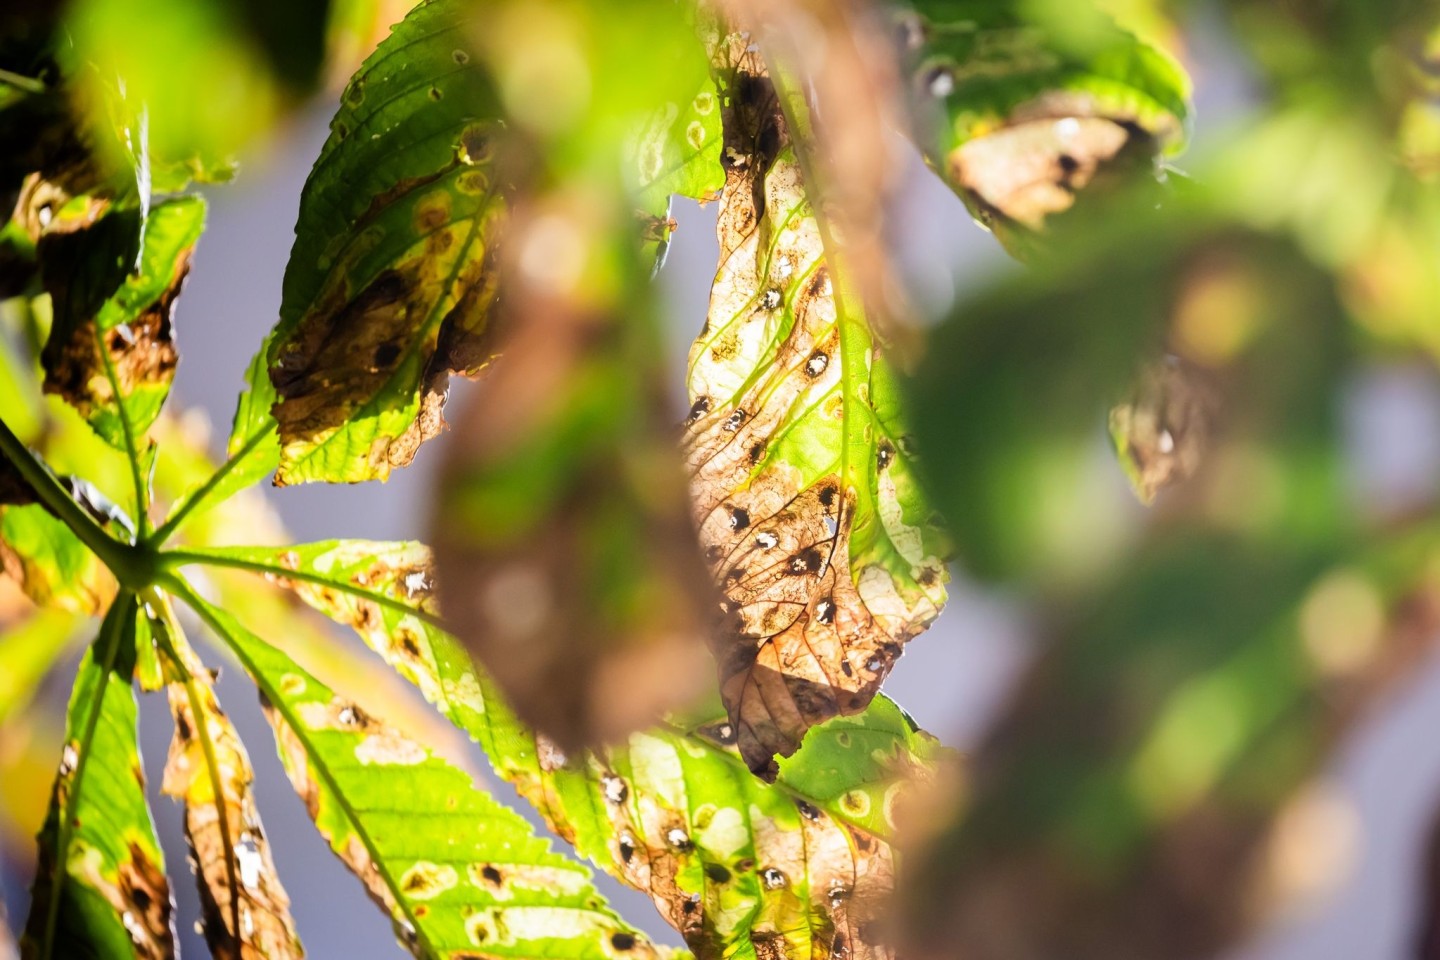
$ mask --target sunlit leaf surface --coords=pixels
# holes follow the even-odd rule
[[[415,8],[352,78],[303,193],[294,247],[286,274],[280,321],[268,350],[282,454],[276,483],[384,479],[392,468],[409,463],[421,443],[439,433],[447,380],[451,372],[475,373],[489,360],[488,311],[495,293],[492,249],[505,211],[496,161],[501,106],[488,75],[471,64],[477,58],[473,16],[468,4],[432,1]]]
[[[136,705],[131,683],[134,655],[135,598],[124,593],[109,610],[96,641],[80,665],[67,716],[66,735],[49,814],[39,836],[39,869],[24,937],[25,956],[45,960],[134,956],[150,960],[173,957],[172,904],[159,847],[144,794],[144,779],[136,739]]]
[[[191,597],[189,601],[237,654],[261,690],[287,772],[322,834],[393,920],[399,940],[417,956],[469,960],[480,957],[644,959],[665,954],[610,912],[592,886],[587,869],[551,851],[524,820],[477,789],[469,776],[321,684],[281,652],[257,638],[226,613]]]
[[[168,694],[175,727],[161,789],[185,805],[185,834],[198,874],[204,931],[212,955],[219,960],[240,960],[251,957],[284,960],[304,956],[289,910],[289,900],[276,871],[251,788],[253,769],[237,732],[215,697],[212,676],[183,638],[161,619],[150,624],[161,637],[166,669],[170,679]]]
[[[909,639],[927,627],[945,601],[945,544],[911,474],[912,445],[902,422],[893,374],[853,294],[829,261],[774,92],[758,58],[738,43],[721,52],[728,176],[719,221],[721,256],[706,323],[690,353],[688,383],[691,406],[684,438],[697,523],[710,565],[725,592],[730,623],[717,651],[725,701],[737,729],[739,747],[753,770],[773,772],[772,755],[791,753],[808,727],[834,715],[863,711]]]
[[[428,551],[417,545],[349,541],[312,544],[279,551],[254,548],[196,551],[193,556],[266,572],[328,616],[350,625],[447,716],[483,746],[497,771],[532,801],[557,831],[602,868],[647,894],[698,955],[821,957],[843,947],[858,956],[886,955],[868,922],[878,918],[891,885],[893,819],[916,782],[928,779],[942,751],[889,701],[878,698],[865,713],[816,728],[796,755],[782,764],[777,784],[766,784],[750,775],[734,745],[736,732],[721,710],[660,725],[611,750],[567,755],[520,724],[485,676],[478,674],[460,645],[435,625]]]

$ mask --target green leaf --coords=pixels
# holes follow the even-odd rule
[[[1047,217],[1069,209],[1079,191],[1110,166],[1144,168],[1159,154],[1176,154],[1184,145],[1190,84],[1182,68],[1166,54],[1116,27],[1105,15],[1083,5],[1066,5],[1064,16],[1046,16],[1021,4],[968,0],[915,0],[900,17],[923,153],[981,221],[1016,253],[1030,250],[1030,234],[1042,228]]]
[[[170,321],[173,304],[188,271],[191,254],[203,228],[206,206],[199,196],[184,196],[157,204],[146,217],[138,271],[116,278],[103,263],[113,255],[105,239],[91,235],[96,232],[112,233],[111,227],[126,229],[125,218],[111,213],[95,226],[62,239],[45,238],[40,245],[48,285],[55,303],[55,321],[43,355],[46,391],[60,394],[73,404],[107,443],[140,457],[145,433],[157,417],[168,394],[177,358]]]
[[[97,615],[115,594],[116,580],[99,560],[64,524],[39,504],[0,508],[0,557],[5,573],[15,579],[27,596],[38,605],[53,606],[76,613]]]
[[[49,814],[39,836],[39,866],[24,938],[25,956],[39,960],[136,956],[152,960],[173,956],[172,906],[159,846],[143,790],[144,780],[136,738],[136,705],[132,684],[136,600],[132,594],[122,594],[106,615],[97,640],[80,665],[67,716],[66,738]]]
[[[895,805],[905,799],[917,781],[929,780],[936,766],[951,761],[951,755],[935,738],[919,730],[912,719],[891,699],[879,694],[862,714],[836,717],[810,730],[795,755],[781,760],[776,783],[842,820],[881,838],[890,839],[899,821]]]
[[[708,74],[690,102],[666,104],[625,147],[638,172],[638,198],[642,209],[658,214],[666,208],[671,194],[699,200],[712,200],[724,186],[725,176],[720,160],[722,141],[720,99],[715,79]]]
[[[153,602],[163,608],[149,625],[155,633],[168,678],[169,702],[176,727],[164,773],[163,792],[185,802],[185,834],[199,886],[205,938],[214,957],[263,957],[269,960],[287,960],[304,956],[289,909],[289,898],[278,877],[250,785],[255,775],[235,727],[221,709],[214,691],[214,678],[175,627],[166,599],[157,596]]]
[[[664,953],[611,913],[591,885],[586,868],[552,852],[523,819],[476,789],[470,777],[327,688],[275,648],[261,641],[228,615],[192,595],[181,595],[232,649],[260,688],[285,766],[323,836],[392,917],[399,937],[417,957],[644,958]]]
[[[268,354],[282,453],[276,484],[384,479],[393,468],[409,463],[421,443],[439,433],[447,380],[451,372],[475,373],[489,360],[488,313],[494,294],[492,249],[505,209],[494,163],[500,113],[498,96],[486,74],[468,65],[478,57],[472,12],[467,4],[431,1],[414,9],[366,61],[348,85],[328,139],[307,181],[284,285],[281,314]]]
[[[831,716],[863,711],[909,639],[925,629],[944,603],[948,545],[918,487],[892,368],[842,270],[828,256],[770,81],[756,53],[743,50],[719,68],[726,91],[727,142],[733,155],[720,215],[721,261],[705,326],[690,352],[688,382],[691,407],[684,436],[696,521],[712,570],[725,591],[731,622],[718,653],[723,695],[738,732],[740,749],[755,771],[773,771],[772,755],[792,753],[807,728]]]
[[[892,815],[909,788],[931,776],[941,750],[889,701],[878,697],[864,715],[832,721],[811,731],[798,753],[782,764],[778,783],[768,785],[752,777],[734,746],[735,734],[721,710],[660,725],[611,750],[567,756],[522,725],[456,641],[436,624],[429,553],[418,544],[336,541],[285,548],[240,548],[187,551],[176,559],[264,572],[330,618],[350,625],[442,712],[482,746],[499,774],[517,786],[559,833],[600,867],[647,894],[699,955],[776,950],[799,959],[848,943],[856,955],[867,955],[859,924],[879,911],[890,882]]]

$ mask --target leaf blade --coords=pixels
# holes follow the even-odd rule
[[[659,950],[605,909],[582,867],[550,851],[520,817],[476,789],[466,775],[333,692],[227,615],[185,590],[179,594],[238,655],[263,693],[283,762],[323,835],[395,921],[398,936],[417,956],[457,958],[477,956],[556,957],[661,956]],[[389,768],[388,795],[378,790],[374,767]]]
[[[467,67],[476,49],[463,4],[427,3],[412,10],[353,77],[303,193],[296,240],[286,272],[280,318],[268,354],[281,447],[277,484],[380,479],[411,460],[420,444],[440,431],[445,384],[451,372],[475,373],[490,357],[484,329],[494,291],[489,252],[504,214],[493,162],[500,102],[485,73]]]
[[[195,561],[233,563],[270,576],[320,612],[354,629],[448,718],[482,745],[498,774],[512,783],[581,854],[624,882],[646,893],[698,954],[780,948],[784,956],[807,957],[836,947],[836,924],[857,956],[884,955],[883,948],[856,934],[889,889],[890,843],[897,807],[916,782],[931,778],[940,751],[889,700],[877,699],[867,714],[845,720],[845,727],[815,729],[772,786],[753,779],[734,746],[735,734],[720,709],[659,725],[610,750],[567,756],[521,723],[459,645],[438,626],[430,583],[428,551],[416,544],[334,541],[287,548],[228,548],[187,553]],[[851,869],[860,863],[874,868],[855,907],[829,893],[852,886]],[[796,865],[807,850],[818,857],[813,872]],[[798,924],[790,940],[779,934]]]
[[[36,958],[134,955],[148,959],[173,957],[172,907],[161,855],[144,792],[136,738],[136,704],[131,682],[136,601],[128,592],[111,605],[97,640],[82,662],[68,711],[66,744],[45,825],[39,834],[40,863],[24,938],[25,956]]]
[[[943,605],[947,543],[934,524],[912,473],[893,375],[861,307],[825,244],[772,86],[758,56],[733,37],[716,55],[729,94],[724,119],[731,162],[720,215],[721,260],[705,325],[691,350],[687,377],[692,406],[683,442],[692,475],[694,517],[731,621],[717,649],[723,695],[751,769],[774,773],[773,755],[793,753],[807,728],[831,716],[862,711],[909,639],[924,630]]]
[[[165,769],[162,791],[184,803],[184,831],[197,871],[205,938],[213,956],[220,960],[261,957],[279,960],[304,956],[289,909],[289,898],[278,876],[251,789],[254,774],[236,729],[221,709],[214,692],[212,675],[165,616],[168,610],[151,621],[168,678],[167,693],[175,728]]]

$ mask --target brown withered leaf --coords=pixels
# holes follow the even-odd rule
[[[898,188],[904,164],[901,143],[891,132],[904,126],[904,89],[888,20],[881,13],[882,7],[866,0],[725,0],[720,6],[758,43],[771,65],[779,63],[792,75],[807,81],[790,92],[792,109],[803,112],[807,133],[794,146],[812,181],[809,185],[811,200],[823,210],[823,227],[844,248],[847,273],[875,328],[883,332],[897,349],[909,319],[887,239],[893,225],[887,223],[887,202]]]
[[[775,93],[758,56],[733,37],[720,50],[727,177],[718,226],[721,256],[706,323],[689,356],[689,387],[692,404],[684,438],[695,516],[711,568],[727,597],[721,608],[731,617],[717,650],[725,701],[737,730],[739,748],[753,770],[774,775],[773,754],[791,754],[809,727],[831,716],[864,710],[909,639],[924,630],[944,603],[946,545],[910,469],[913,452],[901,422],[894,377],[865,319],[862,307],[826,249]]]
[[[502,356],[456,427],[432,525],[439,596],[456,634],[499,684],[524,720],[568,749],[609,741],[650,724],[703,691],[710,668],[705,640],[718,598],[704,568],[688,512],[684,473],[674,449],[659,372],[660,347],[643,300],[649,287],[626,212],[605,210],[578,191],[550,194],[517,211],[505,265]],[[612,286],[588,282],[581,275],[606,246],[631,269],[633,302],[617,303]]]
[[[182,662],[166,664],[172,678],[167,691],[175,727],[162,784],[165,793],[185,803],[185,834],[198,870],[204,932],[210,951],[217,960],[280,960],[304,956],[289,910],[289,900],[276,872],[251,788],[253,771],[238,733],[215,699],[212,676],[181,638],[172,636]]]

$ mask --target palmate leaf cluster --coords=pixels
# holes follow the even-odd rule
[[[155,31],[140,34],[109,0],[89,0],[59,23],[40,15],[0,38],[1,189],[15,210],[0,234],[8,393],[0,398],[0,556],[12,596],[0,597],[0,733],[85,632],[19,946],[23,958],[174,956],[173,896],[138,765],[136,693],[165,693],[175,728],[161,788],[182,804],[208,946],[216,957],[300,957],[301,939],[252,791],[253,767],[187,627],[254,682],[288,777],[320,833],[417,957],[638,958],[670,954],[604,903],[588,867],[560,853],[415,730],[449,721],[583,859],[646,894],[698,957],[955,956],[1202,956],[1237,938],[1286,889],[1261,853],[1341,728],[1410,664],[1436,617],[1432,522],[1374,529],[1345,507],[1331,394],[1374,349],[1435,352],[1433,271],[1403,269],[1436,252],[1434,23],[1402,4],[1314,5],[1292,20],[1254,3],[1227,6],[1279,94],[1246,137],[1265,152],[1221,154],[1191,181],[1168,168],[1191,128],[1187,75],[1166,50],[1175,30],[1164,9],[985,2],[652,4],[633,0],[426,0],[410,10],[337,3],[327,41],[349,79],[301,201],[278,321],[248,367],[222,464],[214,465],[163,409],[178,358],[171,321],[206,209],[188,183],[229,177],[225,156],[319,77],[325,23],[230,3],[147,1]],[[878,691],[905,646],[941,614],[952,555],[976,576],[1016,578],[1052,606],[1055,639],[955,796],[951,755]],[[913,318],[891,289],[872,153],[898,130],[1028,271],[955,310],[919,356]],[[478,378],[434,494],[433,545],[263,538],[251,486],[383,480],[444,429],[450,377]],[[653,279],[670,240],[672,195],[718,205],[720,263],[687,366],[683,424],[666,394],[661,305]],[[1077,480],[1107,416],[1115,452],[1144,500],[1176,494],[1168,522],[1124,545],[1106,539],[1107,509]],[[356,632],[377,657],[346,664],[286,606],[291,599]],[[416,723],[388,691],[397,676],[434,708]],[[399,21],[360,65],[344,63],[388,14]],[[1342,205],[1319,202],[1336,177],[1368,188]],[[188,29],[174,74],[156,53]],[[1357,51],[1387,66],[1380,81],[1351,67]],[[798,54],[807,41],[826,49],[829,67]],[[1177,871],[1172,850],[1211,848]]]

